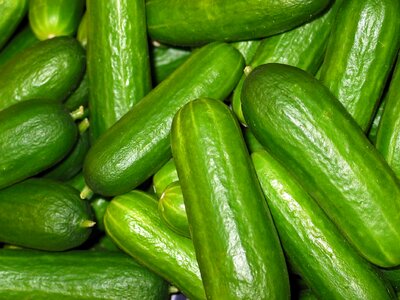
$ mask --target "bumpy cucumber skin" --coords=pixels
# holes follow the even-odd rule
[[[98,299],[132,299],[163,300],[168,299],[168,284],[158,276],[139,265],[127,255],[118,252],[72,251],[61,253],[52,253],[24,250],[2,250],[0,252],[0,299],[83,299],[87,300]]]
[[[320,79],[340,101],[364,131],[369,128],[387,79],[399,48],[400,26],[400,3],[396,0],[356,0],[354,1],[344,1],[338,12],[327,48],[327,52],[321,70]]]
[[[145,15],[145,5],[144,0],[125,0],[109,1],[87,0],[87,32],[88,36],[87,53],[87,59],[89,82],[90,131],[92,140],[95,140],[124,115],[151,90],[151,79]]]
[[[107,233],[118,246],[134,258],[141,264],[145,266],[175,286],[191,299],[197,300],[206,298],[193,246],[192,241],[175,233],[166,226],[159,216],[156,199],[142,191],[135,190],[126,194],[115,197],[108,206],[104,219],[105,227]]]
[[[92,229],[85,225],[84,221],[90,221],[92,217],[92,213],[89,205],[85,200],[80,199],[78,191],[66,185],[49,179],[36,178],[32,178],[4,189],[0,190],[0,241],[24,247],[50,251],[63,251],[80,245],[87,239]]]
[[[286,31],[308,21],[324,9],[332,1],[328,0],[308,0],[276,1],[240,0],[232,1],[228,0],[210,1],[158,0],[148,0],[146,6],[148,28],[149,34],[153,39],[166,44],[191,46],[204,44],[214,41],[238,41],[256,39]]]
[[[14,32],[18,25],[21,21],[25,15],[28,9],[28,0],[2,0],[0,7],[0,17],[1,15],[0,24],[0,51],[6,43],[9,38]]]
[[[337,99],[318,81],[306,72],[294,67],[277,64],[268,64],[256,68],[245,81],[242,97],[243,110],[247,123],[257,139],[288,167],[343,233],[366,259],[379,266],[388,267],[400,265],[400,192],[400,188],[396,176]]]
[[[30,0],[29,7],[29,21],[36,36],[41,40],[50,39],[59,36],[73,36],[76,32],[82,16],[85,4],[85,1],[81,0]]]
[[[78,85],[84,73],[85,67],[85,55],[84,51],[77,41],[73,38],[65,37],[56,38],[39,42],[18,54],[8,61],[1,67],[0,78],[0,110],[18,102],[33,99],[48,99],[57,102],[61,102],[73,92]]]
[[[166,187],[174,182],[179,180],[175,164],[173,159],[171,159],[164,165],[154,174],[153,179],[153,183],[154,191],[158,197],[162,197],[161,196],[164,191]]]
[[[251,154],[253,162],[281,241],[287,257],[291,264],[305,281],[308,287],[312,289],[319,299],[393,299],[394,293],[389,283],[383,279],[381,274],[358,253],[348,242],[324,212],[287,170],[266,151],[262,150]]]
[[[244,66],[243,58],[237,50],[224,43],[211,43],[196,52],[172,74],[155,88],[130,111],[111,128],[92,146],[87,155],[83,168],[86,182],[93,191],[106,196],[121,194],[133,189],[152,175],[171,157],[169,134],[173,116],[184,104],[198,97],[210,97],[223,100],[228,96],[239,79]]]
[[[290,294],[288,275],[284,258],[279,239],[266,203],[238,124],[233,114],[224,103],[211,99],[197,99],[185,105],[175,116],[171,131],[171,146],[181,185],[192,238],[206,293],[209,299],[290,299]]]
[[[77,128],[73,120],[66,109],[60,104],[45,100],[31,100],[19,103],[8,108],[0,112],[0,189],[39,173],[58,162],[72,149],[77,137]]]

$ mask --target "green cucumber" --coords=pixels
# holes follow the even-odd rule
[[[111,239],[111,238],[106,235],[105,235],[101,237],[100,237],[97,243],[93,245],[90,249],[91,250],[96,251],[100,251],[123,252],[118,247]]]
[[[259,142],[251,131],[248,127],[245,127],[241,130],[243,130],[243,136],[245,140],[247,147],[250,153],[260,150],[264,150],[264,146]]]
[[[243,110],[246,121],[256,138],[294,174],[346,237],[365,258],[378,266],[388,267],[400,265],[400,190],[400,186],[394,173],[370,142],[345,109],[326,87],[308,73],[295,67],[279,64],[267,64],[256,68],[245,80],[242,97]]]
[[[40,178],[32,178],[22,182],[0,190],[0,241],[24,247],[50,251],[61,251],[73,248],[82,244],[89,236],[94,222],[90,220],[92,215],[88,202],[80,199],[78,191],[66,185],[53,180]]]
[[[50,167],[59,161],[72,149],[77,137],[77,128],[69,113],[61,104],[52,102],[47,100],[31,100],[16,104],[4,110],[0,111],[0,189],[23,180],[40,172]]]
[[[18,102],[33,99],[47,99],[57,102],[61,102],[73,92],[78,85],[84,73],[85,65],[85,55],[83,50],[79,44],[74,38],[64,37],[56,38],[39,42],[16,55],[8,61],[1,67],[0,78],[0,110]]]
[[[73,36],[76,32],[82,16],[85,4],[85,0],[30,0],[29,7],[29,21],[33,31],[39,40],[43,40],[50,39],[59,36]]]
[[[396,268],[392,269],[381,269],[381,271],[386,279],[388,279],[396,292],[400,292],[400,268]]]
[[[89,92],[88,81],[88,77],[86,71],[79,85],[75,91],[68,98],[64,103],[65,107],[71,111],[78,109],[81,106],[85,106],[85,108],[88,104]]]
[[[159,275],[182,291],[189,298],[195,300],[206,298],[193,246],[191,240],[181,236],[171,231],[161,219],[158,212],[158,202],[150,195],[138,190],[134,190],[126,194],[115,197],[110,203],[106,211],[104,218],[106,232],[117,245],[141,264],[145,266],[155,273]]]
[[[140,266],[127,255],[120,253],[85,251],[72,251],[61,253],[52,253],[24,250],[0,250],[0,299],[7,299],[129,299],[164,300],[168,298],[168,284],[158,276]]]
[[[102,197],[98,196],[97,196],[93,199],[92,199],[90,203],[95,216],[96,224],[98,229],[102,231],[105,231],[104,222],[104,216],[107,208],[110,202],[110,201]]]
[[[182,192],[180,184],[177,180],[166,187],[159,200],[158,209],[161,217],[170,229],[183,236],[189,238],[191,238],[189,226]]]
[[[251,40],[247,41],[244,41],[232,43],[232,47],[233,45],[243,56],[245,60],[246,65],[248,65],[254,57],[261,42],[261,40]]]
[[[162,43],[187,46],[200,45],[215,41],[235,41],[250,40],[265,37],[289,30],[310,20],[328,6],[331,0],[310,0],[306,1],[300,0],[284,1],[267,0],[263,1],[253,0],[238,0],[234,1],[226,0],[213,1],[209,0],[201,1],[167,0],[147,0],[146,5],[148,28],[151,38]]]
[[[172,183],[179,180],[174,161],[175,160],[171,159],[166,163],[164,164],[162,168],[161,168],[154,174],[153,179],[153,187],[155,192],[158,197],[162,197],[161,196],[167,186]]]
[[[233,114],[225,104],[217,100],[201,98],[188,103],[180,109],[174,118],[171,130],[171,148],[179,176],[192,238],[207,297],[211,299],[290,299],[289,280],[285,261],[276,230],[259,184],[239,126]]]
[[[371,143],[375,145],[376,144],[377,134],[380,122],[383,114],[386,101],[386,100],[387,99],[383,98],[381,103],[380,103],[372,122],[371,126],[368,132],[368,138],[371,142]]]
[[[151,90],[151,82],[150,67],[145,16],[145,5],[144,0],[125,0],[109,1],[87,0],[87,30],[88,36],[87,57],[89,84],[90,131],[92,140],[95,140],[124,115]]]
[[[133,189],[150,177],[167,162],[171,155],[169,135],[173,117],[178,110],[186,103],[197,97],[211,97],[222,100],[226,98],[233,89],[239,79],[244,66],[243,58],[238,51],[227,44],[217,42],[209,44],[198,50],[183,64],[166,79],[155,88],[128,113],[111,128],[93,145],[89,151],[84,164],[84,173],[87,184],[95,192],[106,196],[121,194]]]
[[[35,44],[39,41],[34,34],[29,26],[26,26],[19,32],[14,36],[6,46],[0,53],[0,66],[2,65],[9,60],[15,55]]]
[[[371,299],[392,299],[394,293],[389,283],[382,279],[382,275],[353,248],[315,201],[292,176],[289,171],[276,160],[266,150],[252,153],[253,162],[260,182],[286,255],[291,264],[319,299],[360,299],[364,300]]]
[[[70,179],[66,181],[65,180],[65,185],[66,184],[78,190],[78,191],[82,191],[83,190],[85,186],[85,182],[84,177],[82,172],[79,172],[79,173]]]
[[[77,40],[81,43],[82,47],[86,49],[87,45],[87,22],[88,14],[86,10],[85,12],[78,27],[77,36]]]
[[[369,127],[381,96],[387,79],[399,48],[400,26],[400,2],[396,0],[354,0],[352,1],[344,1],[338,12],[327,47],[326,55],[321,70],[320,79],[339,100],[365,132]]]
[[[0,17],[1,15],[0,24],[0,51],[12,35],[21,21],[25,15],[28,9],[28,0],[2,0],[0,3]]]

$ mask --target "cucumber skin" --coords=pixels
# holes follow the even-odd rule
[[[171,131],[171,147],[181,185],[192,238],[207,297],[213,299],[290,299],[289,281],[285,261],[276,230],[266,203],[238,124],[233,114],[224,103],[211,99],[197,99],[187,104],[179,110],[174,119]]]
[[[85,54],[82,48],[74,38],[62,37],[42,41],[16,55],[1,67],[0,80],[0,110],[18,102],[33,99],[47,99],[57,102],[61,102],[73,92],[78,85],[84,73],[85,67]]]
[[[77,30],[82,16],[85,5],[85,1],[81,0],[30,0],[29,7],[29,21],[36,36],[41,40],[50,39],[59,36],[73,36]]]
[[[340,101],[364,131],[368,129],[394,62],[399,48],[400,36],[400,3],[396,0],[356,0],[354,1],[344,1],[337,15],[327,47],[325,59],[322,65],[320,79]]]
[[[253,162],[281,241],[287,257],[291,263],[319,299],[393,299],[394,293],[390,285],[375,268],[360,256],[339,231],[318,205],[284,167],[267,152],[263,150],[251,154]]]
[[[160,218],[157,208],[158,204],[155,198],[144,192],[138,190],[134,190],[126,194],[115,197],[110,203],[106,211],[104,218],[106,232],[119,247],[134,258],[141,264],[145,266],[155,273],[159,275],[182,291],[188,297],[194,300],[206,298],[193,246],[191,240],[184,237],[180,236],[169,229]]]
[[[130,191],[152,175],[171,157],[169,134],[173,116],[184,104],[197,97],[211,97],[222,100],[228,96],[239,79],[244,66],[243,58],[237,50],[224,43],[211,43],[196,52],[172,74],[155,88],[128,113],[103,135],[90,149],[85,160],[83,169],[86,182],[91,189],[97,193],[107,196],[120,194]]]
[[[12,35],[21,21],[25,15],[28,9],[28,0],[3,0],[0,7],[0,15],[2,16],[0,20],[0,51]]]
[[[79,85],[75,91],[71,94],[65,102],[64,104],[67,109],[71,111],[78,109],[81,106],[85,106],[85,108],[88,104],[89,95],[88,78],[87,72],[86,71]]]
[[[16,104],[0,112],[0,189],[3,188],[37,174],[58,162],[71,150],[77,138],[77,128],[73,120],[66,109],[60,104],[45,100],[31,100]]]
[[[86,49],[87,45],[87,22],[88,14],[86,10],[83,16],[82,15],[81,21],[79,25],[77,35],[77,39],[80,43],[83,48]]]
[[[372,144],[376,145],[377,134],[380,122],[383,114],[386,101],[386,96],[380,103],[372,122],[371,126],[367,135]]]
[[[0,190],[0,241],[24,247],[50,251],[61,251],[73,248],[82,244],[88,237],[91,232],[91,228],[82,226],[82,222],[90,219],[92,215],[89,204],[80,198],[78,191],[68,186],[53,180],[38,178],[32,178],[4,189]]]
[[[175,164],[173,158],[172,158],[166,163],[154,174],[153,179],[153,185],[154,191],[159,198],[162,194],[167,187],[169,185],[173,183],[174,182],[179,180]]]
[[[168,286],[166,282],[156,275],[140,266],[127,255],[117,252],[71,251],[60,253],[50,253],[28,250],[8,250],[0,249],[0,299],[126,299],[144,299],[149,300],[168,299]]]
[[[288,1],[263,1],[251,0],[247,1],[241,0],[231,1],[227,0],[211,1],[159,0],[147,0],[146,9],[149,35],[155,40],[166,44],[186,46],[193,46],[200,45],[215,41],[237,41],[257,39],[289,30],[311,19],[325,8],[332,1],[328,0]]]
[[[109,1],[87,0],[87,62],[89,81],[89,104],[91,125],[89,129],[91,134],[91,141],[95,140],[124,115],[151,90],[151,79],[145,15],[145,5],[144,0],[121,0]]]
[[[393,172],[343,107],[323,85],[306,72],[291,66],[276,64],[269,64],[257,67],[245,81],[242,98],[244,115],[250,128],[258,140],[278,159],[282,161],[302,183],[306,189],[343,233],[365,258],[378,266],[389,267],[400,264],[400,214],[400,187]]]
[[[91,206],[95,216],[96,225],[99,230],[104,232],[105,231],[104,220],[104,216],[107,208],[110,202],[109,200],[98,196],[94,198],[96,199],[91,200]]]

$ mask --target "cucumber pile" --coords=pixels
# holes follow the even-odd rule
[[[400,298],[400,2],[395,0],[71,0],[2,0],[0,4],[0,299],[120,299],[161,300],[340,299],[379,300]]]

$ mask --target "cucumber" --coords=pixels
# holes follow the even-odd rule
[[[153,184],[154,190],[157,196],[160,197],[168,185],[174,182],[179,180],[174,161],[173,159],[170,159],[167,163],[154,174],[153,179]]]
[[[348,242],[315,201],[292,176],[289,171],[276,160],[266,150],[252,153],[252,159],[260,182],[286,255],[292,266],[297,270],[308,286],[319,299],[392,299],[394,293],[389,283],[382,279],[382,275],[357,252]]]
[[[287,269],[277,233],[259,184],[239,126],[233,114],[225,104],[217,100],[201,98],[188,103],[180,109],[174,118],[171,130],[171,146],[181,186],[192,238],[207,297],[211,299],[291,299]]]
[[[239,79],[244,66],[243,58],[237,50],[226,44],[217,42],[206,45],[195,53],[165,80],[155,88],[128,113],[103,135],[91,148],[86,157],[83,170],[87,184],[96,193],[106,195],[116,195],[130,191],[151,176],[167,162],[171,155],[169,136],[171,123],[174,115],[184,104],[197,97],[211,97],[222,100],[226,98],[233,89]]]
[[[79,85],[76,90],[72,93],[64,103],[65,107],[71,111],[78,109],[81,106],[85,106],[85,108],[88,104],[89,93],[88,82],[88,77],[86,71]]]
[[[0,53],[0,66],[9,60],[15,55],[35,44],[39,41],[34,34],[29,26],[25,26],[23,29],[14,36]]]
[[[66,184],[78,190],[78,191],[82,191],[84,189],[85,185],[85,182],[82,171],[81,173],[80,171],[79,173],[70,179],[66,181],[65,180],[65,185]]]
[[[38,178],[32,178],[1,190],[0,191],[0,241],[24,247],[50,251],[61,251],[73,248],[82,244],[89,236],[91,232],[91,227],[95,224],[91,220],[92,214],[88,203],[80,198],[78,191],[68,186],[53,180]]]
[[[352,1],[344,1],[338,12],[327,47],[326,55],[321,70],[320,79],[339,100],[365,132],[369,127],[381,96],[387,79],[399,48],[400,26],[400,2],[396,0],[354,0]]]
[[[328,0],[312,0],[304,1],[300,0],[284,1],[267,0],[263,1],[253,0],[238,0],[234,1],[226,0],[210,1],[212,0],[196,1],[172,0],[147,0],[146,6],[148,29],[151,38],[162,43],[186,46],[202,45],[214,41],[235,41],[250,40],[265,37],[289,30],[310,20],[324,9],[332,1]]]
[[[259,142],[251,131],[248,127],[244,127],[242,130],[243,132],[243,136],[245,140],[247,147],[250,153],[260,150],[264,150],[264,146]]]
[[[98,196],[97,195],[90,203],[95,216],[96,224],[98,229],[104,232],[105,231],[104,222],[104,216],[107,208],[110,202],[110,201],[102,197]]]
[[[77,137],[77,128],[73,120],[66,109],[60,104],[45,100],[31,100],[16,104],[4,110],[0,111],[0,189],[3,188],[37,174],[53,165],[59,161],[72,149]]]
[[[395,268],[393,269],[381,269],[381,273],[382,272],[384,277],[389,280],[391,284],[396,292],[400,292],[400,270],[399,268]]]
[[[50,39],[59,36],[73,36],[76,32],[82,16],[85,4],[85,0],[30,0],[29,7],[29,21],[33,31],[39,40],[43,40]]]
[[[104,218],[106,232],[117,245],[141,264],[148,268],[155,273],[159,275],[182,291],[188,297],[194,300],[206,298],[192,242],[188,239],[177,234],[172,231],[164,224],[159,215],[157,206],[158,202],[150,195],[138,190],[134,190],[126,194],[115,197],[110,203],[106,211]]]
[[[379,105],[379,106],[374,117],[370,128],[368,132],[368,138],[372,144],[376,145],[377,134],[380,122],[383,114],[386,101],[385,97]]]
[[[90,250],[97,251],[105,251],[110,252],[108,251],[115,252],[122,252],[111,239],[111,238],[106,235],[100,237],[98,242],[90,248]]]
[[[159,200],[158,208],[160,215],[162,219],[169,228],[180,235],[185,236],[183,237],[191,238],[189,226],[187,217],[185,207],[183,196],[180,184],[177,180],[166,187]]]
[[[245,60],[246,65],[248,65],[254,57],[261,42],[261,40],[248,40],[250,41],[246,41],[236,42],[232,43],[232,46],[236,48],[243,56]]]
[[[15,103],[31,99],[48,99],[56,102],[60,102],[67,98],[75,89],[78,85],[83,75],[85,67],[85,55],[83,50],[79,44],[74,38],[64,37],[61,37],[39,42],[16,55],[1,67],[0,78],[0,111]]]
[[[87,0],[87,31],[88,35],[87,58],[90,94],[89,95],[90,120],[91,124],[90,128],[91,138],[94,141],[126,113],[151,90],[151,80],[145,16],[145,7],[144,0],[125,0],[109,1]]]
[[[120,253],[85,251],[71,251],[63,253],[50,253],[28,250],[7,250],[1,249],[0,254],[0,299],[144,299],[148,300],[167,299],[168,293],[168,284],[158,276],[140,266],[127,255]]]
[[[12,35],[21,21],[25,15],[28,9],[28,0],[2,0],[0,3],[0,51]]]
[[[256,137],[274,156],[285,164],[319,204],[325,212],[361,254],[369,261],[379,266],[386,267],[400,265],[400,190],[400,186],[393,172],[341,104],[320,82],[306,72],[294,67],[278,64],[267,64],[256,68],[245,80],[242,97],[243,112],[248,125]]]
[[[85,12],[81,19],[78,29],[77,35],[77,39],[80,43],[82,46],[82,47],[86,49],[87,45],[87,22],[88,14],[86,10]]]

